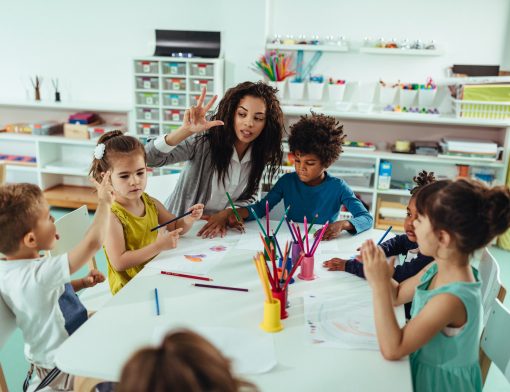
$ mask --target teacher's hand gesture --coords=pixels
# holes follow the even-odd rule
[[[183,124],[182,128],[189,132],[194,133],[198,133],[209,129],[215,126],[219,126],[224,125],[223,121],[217,120],[212,121],[208,121],[206,117],[207,112],[209,111],[216,100],[218,95],[214,95],[209,102],[205,103],[206,92],[206,88],[203,88],[200,97],[199,97],[196,105],[191,107],[185,111]]]

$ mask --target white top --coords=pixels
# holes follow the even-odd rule
[[[52,369],[55,365],[55,352],[60,346],[87,318],[86,310],[78,299],[70,283],[70,274],[67,253],[59,256],[25,260],[0,261],[0,292],[5,302],[15,316],[17,326],[22,330],[25,343],[25,355],[28,361],[42,367]]]
[[[241,161],[235,148],[232,157],[226,176],[225,186],[222,181],[218,181],[218,174],[215,170],[212,180],[211,198],[206,204],[204,210],[205,214],[211,214],[230,207],[226,192],[228,192],[233,200],[236,200],[243,192],[247,186],[251,168],[251,147],[249,147]],[[165,135],[160,135],[154,142],[154,146],[160,151],[164,153],[168,153],[174,148],[166,143],[165,139]]]

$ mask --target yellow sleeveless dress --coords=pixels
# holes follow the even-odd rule
[[[158,225],[158,215],[156,206],[148,194],[144,193],[141,195],[145,208],[145,212],[144,216],[139,217],[132,214],[119,204],[114,202],[111,207],[111,211],[120,221],[123,227],[125,245],[126,251],[138,250],[155,242],[158,232],[156,231],[151,232],[150,229]],[[137,273],[143,269],[144,265],[152,259],[147,260],[136,266],[130,268],[124,271],[116,271],[111,264],[105,248],[104,249],[107,261],[108,273],[108,280],[112,294],[115,294],[134,277]]]

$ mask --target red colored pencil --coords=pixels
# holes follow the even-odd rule
[[[208,288],[223,289],[228,290],[239,291],[248,292],[249,290],[245,288],[240,288],[224,286],[212,285],[211,285],[196,283],[191,284],[197,287],[203,287]]]
[[[213,279],[205,277],[198,276],[186,274],[179,273],[166,271],[161,271],[161,274],[169,275],[179,277],[194,279],[208,281],[212,281]]]

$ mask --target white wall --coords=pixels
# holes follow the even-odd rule
[[[247,66],[258,54],[263,52],[265,32],[265,1],[240,2],[233,0],[146,0],[142,1],[100,0],[79,1],[75,0],[0,0],[0,99],[24,99],[28,93],[32,94],[29,77],[36,74],[43,75],[43,99],[53,99],[50,77],[58,77],[62,85],[63,99],[84,102],[97,102],[131,104],[133,97],[132,59],[137,56],[149,56],[154,54],[154,29],[195,30],[221,30],[226,63],[226,85],[257,77]]]
[[[445,48],[446,54],[440,57],[399,57],[362,55],[357,53],[324,54],[316,70],[335,77],[358,80],[397,79],[421,82],[428,76],[441,77],[445,67],[455,63],[497,64],[503,62],[510,9],[508,0],[350,0],[165,0],[90,0],[86,2],[74,0],[0,0],[0,100],[23,99],[33,92],[28,77],[38,74],[44,77],[43,98],[52,100],[50,77],[59,77],[64,100],[132,104],[132,58],[153,54],[154,29],[222,30],[226,67],[226,87],[247,79],[259,79],[248,67],[263,51],[266,33],[295,34],[345,35],[358,43],[366,36],[382,37],[433,39]]]

